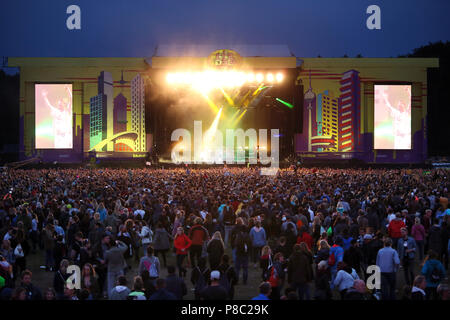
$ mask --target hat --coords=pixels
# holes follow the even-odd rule
[[[287,220],[286,217],[287,216],[283,216],[282,220],[283,222]]]
[[[371,234],[365,234],[363,238],[365,240],[371,240],[373,238]]]
[[[70,205],[69,203],[67,206],[68,209],[71,209],[72,207],[71,203]]]
[[[212,281],[214,279],[219,280],[220,278],[220,272],[216,270],[215,270],[211,272],[210,277]]]

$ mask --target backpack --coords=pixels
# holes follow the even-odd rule
[[[334,252],[330,254],[328,260],[328,265],[330,266],[334,266],[336,262],[336,260]]]
[[[202,273],[199,267],[198,266],[196,267],[199,273],[199,277],[195,285],[195,291],[198,295],[207,285],[207,283],[205,273],[207,273],[209,271],[207,267]]]
[[[148,261],[144,261],[144,265],[145,267],[148,271],[151,278],[158,278],[158,272],[156,267],[156,263],[152,263]]]
[[[229,293],[231,289],[231,285],[227,275],[228,271],[232,268],[231,267],[230,265],[225,271],[221,277],[220,276],[219,284]]]
[[[441,279],[441,272],[438,267],[438,265],[435,265],[433,268],[432,273],[431,271],[430,278],[432,283],[439,283]]]
[[[237,253],[242,254],[247,254],[249,249],[247,244],[248,242],[248,235],[246,232],[242,231],[240,231],[236,237],[235,244],[236,249]]]
[[[269,267],[269,275],[268,281],[271,285],[272,288],[277,287],[278,287],[280,278],[279,277],[278,273],[274,265],[273,265]]]

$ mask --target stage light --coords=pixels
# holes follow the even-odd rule
[[[273,82],[274,81],[274,77],[272,73],[268,73],[266,77],[268,82]]]
[[[252,73],[248,73],[247,76],[247,81],[250,82],[254,82],[255,80],[255,75]]]
[[[282,82],[284,78],[284,75],[281,73],[277,73],[276,78],[277,82]]]
[[[295,107],[291,104],[287,102],[282,100],[283,99],[276,98],[276,100],[288,107],[292,109],[293,108]]]
[[[259,83],[263,81],[264,77],[262,73],[258,73],[256,76],[256,81]]]
[[[247,80],[246,74],[242,72],[238,72],[237,79],[238,79],[237,84],[237,86],[242,86]]]
[[[175,82],[175,78],[173,73],[168,73],[166,77],[166,81],[170,84],[173,84]]]

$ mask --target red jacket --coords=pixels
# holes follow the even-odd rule
[[[181,255],[185,255],[189,252],[188,251],[187,249],[191,246],[192,242],[189,238],[188,236],[183,233],[182,235],[177,235],[174,240],[174,246],[176,249],[176,254]]]
[[[297,244],[299,244],[303,242],[305,242],[310,250],[312,249],[313,241],[312,237],[307,232],[303,232],[302,236],[299,236],[297,239]]]
[[[207,240],[208,240],[209,234],[208,236],[208,231],[202,226],[197,224],[192,227],[189,232],[189,237],[192,241],[192,245],[203,245],[203,242]]]
[[[405,223],[401,220],[395,219],[389,223],[388,230],[389,236],[392,238],[399,238],[401,237],[401,233],[400,229],[404,227],[405,227]]]

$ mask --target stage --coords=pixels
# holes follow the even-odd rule
[[[191,46],[161,45],[151,57],[133,58],[23,58],[9,57],[8,66],[20,68],[20,161],[37,157],[48,163],[83,163],[95,156],[95,161],[118,160],[170,159],[174,162],[196,163],[213,159],[242,159],[238,152],[250,152],[253,156],[244,156],[244,166],[255,157],[276,157],[280,163],[289,158],[298,158],[305,162],[325,161],[336,162],[353,160],[368,164],[421,164],[427,160],[427,144],[428,72],[439,67],[437,58],[306,58],[293,56],[286,46]],[[216,155],[227,144],[233,154]]]

